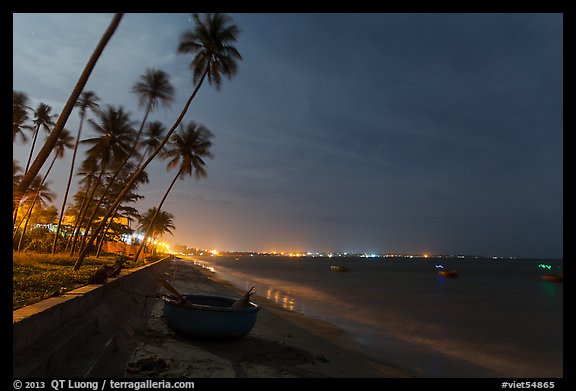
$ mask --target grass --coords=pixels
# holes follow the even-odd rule
[[[114,255],[105,255],[98,258],[92,257],[87,257],[79,271],[74,271],[73,266],[77,257],[71,257],[66,254],[48,254],[28,252],[13,252],[13,310],[37,302],[46,298],[59,295],[65,292],[86,284],[98,269],[105,265],[113,265],[120,256]],[[143,261],[134,262],[130,260],[125,264],[125,268],[133,268],[148,263]]]

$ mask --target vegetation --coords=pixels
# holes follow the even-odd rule
[[[103,220],[108,219],[116,208],[120,204],[127,193],[136,182],[141,174],[147,166],[162,149],[184,117],[192,102],[207,76],[209,84],[214,84],[216,88],[220,88],[222,77],[226,76],[230,78],[235,75],[237,68],[236,62],[242,58],[233,45],[239,33],[238,27],[233,24],[228,16],[220,14],[208,14],[202,22],[198,14],[193,14],[196,25],[194,29],[186,32],[182,35],[178,49],[178,53],[189,53],[196,54],[191,64],[193,72],[193,81],[196,85],[192,93],[186,102],[180,114],[164,138],[140,167],[132,175],[123,189],[104,214]],[[88,252],[88,248],[94,241],[105,225],[104,220],[93,231],[86,245],[79,255],[75,268],[80,268]]]
[[[122,241],[122,236],[134,234],[130,223],[137,220],[146,237],[157,238],[175,229],[172,214],[161,209],[177,179],[192,176],[198,179],[206,176],[204,157],[211,157],[212,133],[202,126],[192,121],[184,128],[182,121],[192,101],[205,81],[219,89],[224,77],[230,78],[235,75],[240,55],[233,45],[240,31],[225,14],[208,14],[203,18],[194,13],[195,28],[181,35],[177,50],[178,54],[193,54],[191,65],[193,88],[179,115],[169,129],[158,121],[148,122],[148,115],[160,107],[167,108],[174,102],[174,89],[167,73],[150,67],[135,83],[131,92],[137,97],[139,106],[144,112],[141,120],[137,121],[121,106],[102,104],[94,91],[82,91],[98,59],[123,17],[121,13],[115,15],[88,62],[60,114],[53,114],[50,106],[41,101],[35,109],[29,106],[28,93],[13,90],[13,142],[31,143],[25,164],[13,160],[13,250],[14,278],[14,307],[19,306],[86,282],[99,267],[117,260],[117,255],[100,255],[105,241]],[[176,169],[175,176],[158,205],[142,214],[132,204],[143,198],[138,192],[140,186],[148,183],[147,167],[158,156],[169,159],[167,169]],[[71,163],[64,168],[69,177],[66,186],[55,190],[47,178],[69,148],[73,151]],[[80,121],[75,137],[63,127],[74,108],[78,110]],[[52,203],[58,190],[65,194],[59,210]],[[82,128],[87,123],[92,133],[88,138],[82,138]],[[41,168],[51,155],[51,161],[44,173],[40,174]],[[88,146],[84,156],[78,154],[80,144]],[[75,177],[77,182],[76,194],[69,194]],[[136,258],[148,240],[134,243],[140,246]]]
[[[112,254],[98,259],[94,257],[88,257],[83,270],[75,271],[72,267],[75,260],[64,254],[50,254],[31,252],[13,252],[13,310],[23,307],[49,297],[57,296],[86,284],[96,271],[104,265],[112,266],[120,257]],[[124,267],[133,268],[144,265],[144,261],[135,262],[128,260]],[[160,254],[155,257],[147,259],[147,261],[154,261],[161,258],[165,254]]]

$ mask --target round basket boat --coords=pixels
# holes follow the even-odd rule
[[[247,335],[252,329],[255,324],[260,306],[251,302],[248,308],[234,309],[230,306],[238,299],[230,297],[207,295],[199,295],[185,294],[186,303],[180,304],[172,297],[164,296],[164,317],[167,324],[171,329],[178,333],[186,336],[202,338],[238,338]]]

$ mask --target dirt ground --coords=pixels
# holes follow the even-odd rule
[[[162,316],[164,302],[159,299],[150,300],[151,314],[148,318],[144,331],[139,335],[137,344],[125,372],[125,377],[148,378],[296,378],[341,377],[368,378],[415,377],[409,373],[368,357],[362,353],[360,345],[356,345],[343,331],[333,326],[284,309],[256,294],[251,300],[261,306],[255,326],[247,336],[232,340],[206,340],[183,337],[173,332],[166,324]],[[183,259],[175,259],[171,264],[165,279],[181,293],[221,295],[239,297],[244,293],[224,282],[216,280],[214,274]]]

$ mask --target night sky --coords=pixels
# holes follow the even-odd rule
[[[317,251],[456,254],[563,258],[563,69],[562,14],[545,13],[469,14],[328,14],[242,14],[230,14],[242,31],[236,46],[243,58],[235,78],[223,82],[220,92],[205,83],[183,120],[200,122],[214,133],[213,159],[207,160],[208,177],[199,181],[191,178],[176,183],[163,208],[174,215],[175,233],[164,238],[170,243],[208,249],[259,251]],[[148,67],[166,70],[177,92],[171,111],[158,111],[149,118],[171,126],[193,88],[189,55],[176,54],[180,33],[193,26],[190,14],[126,14],[95,68],[85,90],[94,90],[104,104],[123,105],[138,125],[144,115],[130,89]],[[111,20],[113,14],[13,14],[13,89],[27,93],[33,107],[44,101],[59,114],[94,47]],[[148,168],[150,183],[139,188],[145,198],[134,205],[142,212],[158,203],[175,173],[166,171],[166,162],[156,158]],[[50,177],[56,208],[60,208],[72,152],[57,163]],[[14,141],[14,158],[24,167],[30,144]],[[75,136],[80,116],[74,110],[66,126]],[[92,133],[85,125],[83,139]]]

